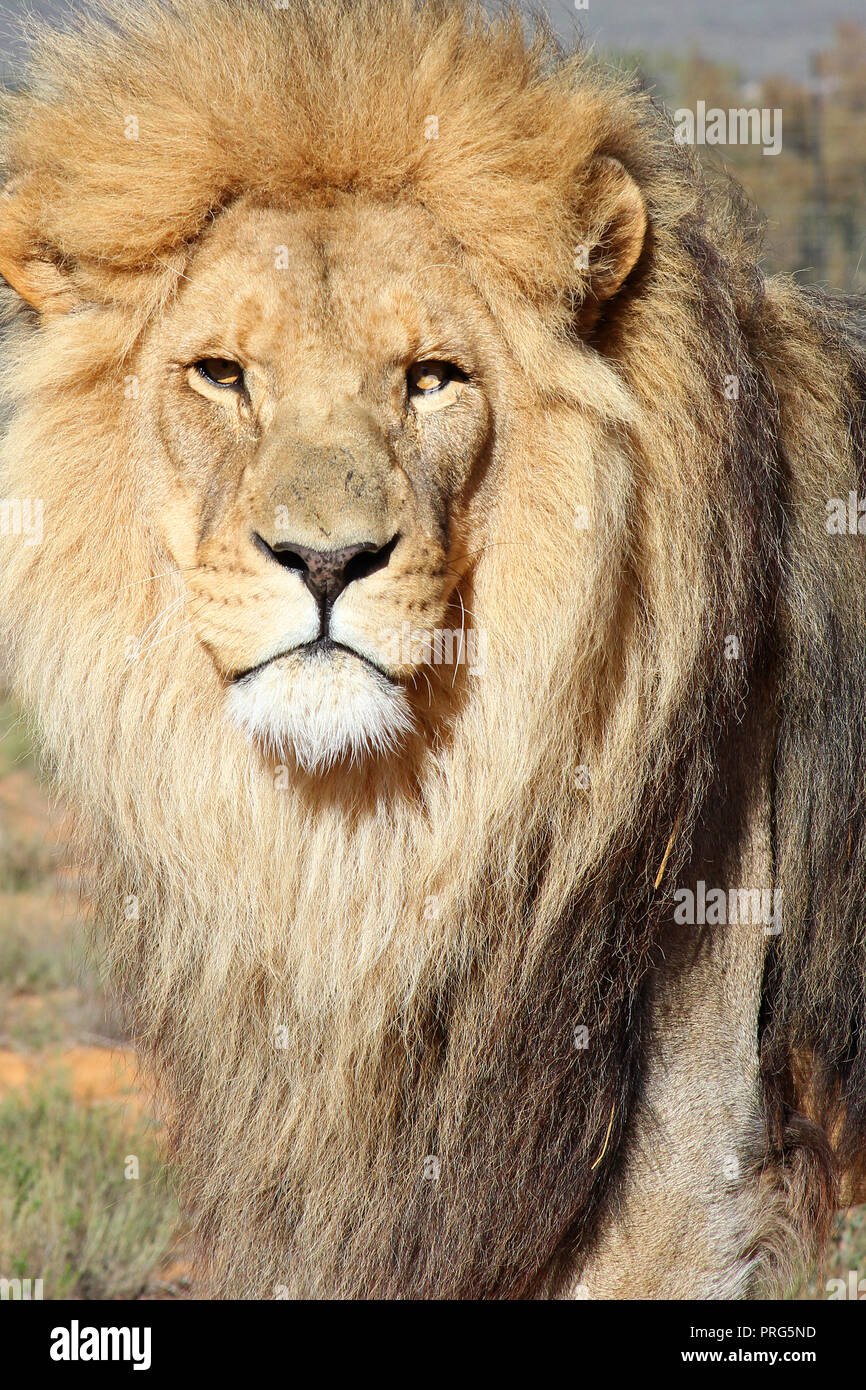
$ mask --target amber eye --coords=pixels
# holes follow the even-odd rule
[[[196,370],[203,379],[211,384],[219,387],[233,389],[239,391],[244,388],[244,373],[242,367],[236,362],[231,360],[218,358],[208,358],[198,361],[195,365]]]
[[[420,361],[411,366],[408,373],[409,392],[426,395],[442,390],[455,375],[455,370],[443,361]]]
[[[408,396],[412,407],[416,414],[443,410],[456,402],[470,381],[466,371],[452,363],[436,359],[427,359],[414,363],[409,369],[407,375]]]

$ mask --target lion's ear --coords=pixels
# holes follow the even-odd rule
[[[77,301],[66,275],[41,243],[37,231],[36,202],[31,181],[26,179],[9,182],[0,194],[0,274],[22,299],[45,318],[68,313]]]
[[[584,252],[584,268],[588,273],[590,297],[597,303],[609,299],[618,292],[637,263],[644,245],[647,228],[646,204],[638,184],[618,160],[606,156],[597,158],[592,167],[590,184],[589,235]]]

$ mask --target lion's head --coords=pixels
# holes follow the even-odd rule
[[[486,299],[458,238],[419,199],[309,185],[297,176],[263,194],[236,192],[216,218],[213,194],[201,200],[207,217],[174,270],[173,293],[147,321],[123,364],[125,391],[117,400],[117,428],[147,448],[146,462],[136,470],[137,510],[186,590],[182,610],[225,691],[224,712],[265,751],[311,772],[385,752],[399,754],[411,729],[435,738],[461,662],[472,677],[481,674],[488,635],[460,602],[459,587],[491,536],[507,453],[533,447],[525,425],[536,413],[537,390],[516,356],[499,313]],[[70,314],[91,314],[116,294],[112,269],[94,258],[85,273],[73,251],[47,255],[34,220],[42,197],[41,179],[27,168],[7,187],[5,275],[34,309],[55,321]],[[642,195],[620,162],[590,151],[583,180],[592,214],[575,189],[573,215],[591,241],[575,247],[574,277],[593,312],[621,286],[640,256],[647,222]],[[581,515],[589,519],[589,493],[583,503],[573,496],[571,529],[557,541],[561,566],[570,552],[579,564]],[[511,544],[530,578],[541,557],[517,521]],[[437,178],[435,146],[422,122],[413,156]],[[575,363],[574,389],[597,395],[593,371]],[[434,136],[446,146],[455,138],[449,120]],[[154,137],[136,129],[138,143]]]
[[[644,95],[540,37],[528,46],[518,17],[485,22],[470,4],[293,1],[286,9],[242,0],[170,0],[128,10],[122,4],[39,47],[28,85],[6,94],[0,269],[10,288],[3,492],[44,505],[42,544],[7,546],[0,587],[18,690],[35,711],[61,784],[78,802],[96,854],[109,960],[171,1097],[175,1142],[215,1268],[232,1291],[522,1294],[549,1286],[593,1236],[640,1081],[642,984],[667,904],[656,890],[660,862],[673,874],[704,802],[718,741],[738,714],[762,637],[775,537],[776,390],[747,338],[783,301],[766,306],[747,238]],[[725,660],[725,636],[734,632],[742,660]],[[574,1023],[587,1027],[591,1048],[574,1048]]]

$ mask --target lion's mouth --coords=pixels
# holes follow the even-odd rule
[[[279,757],[281,763],[291,756],[301,771],[314,776],[340,764],[359,763],[369,757],[394,753],[414,727],[413,710],[403,686],[354,648],[326,637],[295,646],[258,665],[237,674],[226,689],[229,719],[270,756]]]
[[[236,685],[253,679],[261,672],[286,657],[298,656],[316,660],[331,659],[337,652],[351,656],[392,685],[398,684],[393,677],[381,666],[352,647],[328,637],[320,637],[311,641],[294,646],[278,652],[266,660],[251,667],[232,674],[229,679],[229,684]]]

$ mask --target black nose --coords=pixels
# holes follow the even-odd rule
[[[328,609],[350,583],[385,567],[397,542],[397,536],[381,548],[373,542],[360,543],[337,550],[321,551],[293,543],[277,542],[271,546],[257,534],[254,538],[258,546],[284,567],[297,571],[318,603]]]

